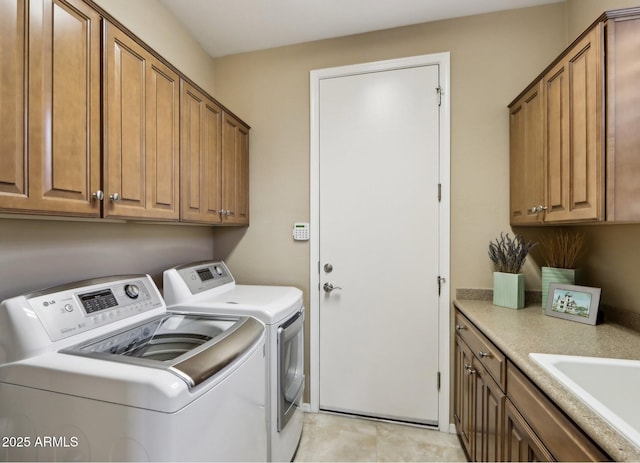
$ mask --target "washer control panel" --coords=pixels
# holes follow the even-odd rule
[[[197,294],[201,292],[213,289],[230,283],[234,283],[234,279],[224,262],[201,262],[176,268],[177,272],[190,290],[191,294]]]
[[[53,288],[35,293],[26,298],[40,320],[52,341],[56,341],[145,312],[158,308],[163,307],[163,302],[152,280],[147,275],[138,275],[117,280],[112,278],[89,280],[71,285]]]

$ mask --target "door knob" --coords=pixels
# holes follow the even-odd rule
[[[342,289],[341,287],[333,286],[333,284],[328,282],[323,285],[324,292],[331,293],[333,290],[338,289]]]
[[[327,274],[328,273],[332,272],[333,268],[332,264],[328,263],[327,262],[324,266],[324,270]]]

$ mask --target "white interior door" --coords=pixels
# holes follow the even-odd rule
[[[319,85],[319,402],[321,409],[433,424],[438,424],[438,335],[439,213],[438,188],[439,176],[439,65],[426,65],[321,79]],[[323,290],[325,284],[334,285],[333,291]]]

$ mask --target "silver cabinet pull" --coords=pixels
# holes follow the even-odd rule
[[[480,358],[491,357],[491,353],[480,351],[479,350],[478,355]]]
[[[104,192],[101,190],[95,191],[92,195],[93,198],[98,200],[101,201],[104,199]]]
[[[465,372],[467,375],[471,375],[476,373],[476,370],[471,367],[471,365],[465,364],[464,365]]]
[[[466,329],[466,327],[462,325],[458,324],[457,323],[455,327],[456,331],[461,331],[465,329]]]
[[[120,201],[121,198],[119,194],[117,193],[113,193],[113,194],[109,196],[109,198],[110,200],[115,202]]]
[[[537,206],[535,206],[530,209],[530,212],[535,213],[545,211],[549,208],[547,206],[539,205]]]
[[[331,293],[333,290],[338,289],[342,289],[341,287],[333,286],[333,284],[328,282],[323,285],[324,292]]]

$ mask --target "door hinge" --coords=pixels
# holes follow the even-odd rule
[[[436,87],[436,89],[438,96],[438,106],[441,106],[442,100],[442,96],[444,92],[443,88],[440,86]]]
[[[442,185],[440,182],[438,185],[438,202],[441,202],[442,196]]]
[[[438,294],[440,297],[441,293],[442,286],[446,281],[447,280],[443,277],[439,276],[437,278],[438,290]]]
[[[437,372],[437,390],[439,391],[441,387],[441,373],[439,372]]]

